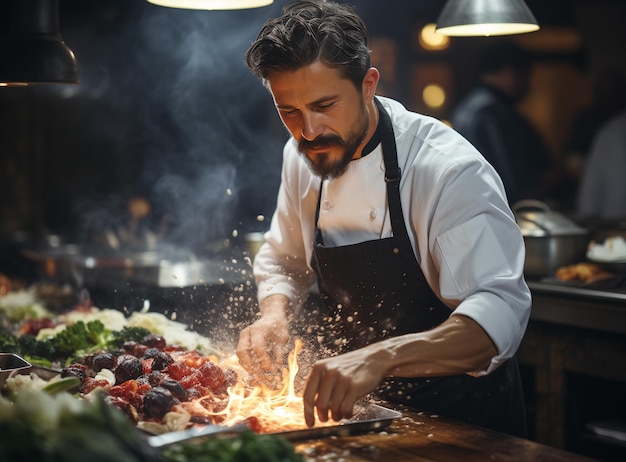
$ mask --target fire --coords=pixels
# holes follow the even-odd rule
[[[211,418],[220,425],[231,426],[251,419],[257,419],[262,433],[269,433],[307,428],[305,423],[302,397],[296,393],[295,380],[299,370],[298,361],[298,355],[302,348],[302,340],[296,339],[294,348],[288,356],[288,366],[282,370],[282,378],[280,386],[275,388],[262,384],[251,386],[241,379],[234,385],[228,389],[228,402],[222,409],[210,411],[202,401],[210,398],[205,397],[199,398],[190,403],[189,410],[193,415],[201,414]],[[239,369],[238,363],[233,359]]]

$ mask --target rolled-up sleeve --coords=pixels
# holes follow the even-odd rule
[[[419,182],[414,178],[417,194],[428,191],[427,200],[412,202],[412,223],[421,267],[433,290],[455,313],[469,317],[480,325],[495,344],[498,352],[486,369],[473,372],[477,375],[488,374],[516,353],[527,327],[531,306],[531,295],[523,275],[525,248],[521,232],[508,205],[501,181],[491,166],[478,155],[473,155],[471,149],[465,148],[468,152],[467,157],[459,156],[454,162],[434,167],[431,175],[423,175],[424,166],[420,169]]]

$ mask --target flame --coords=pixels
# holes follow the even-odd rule
[[[235,357],[229,359],[229,367],[236,368],[240,372],[238,382],[228,389],[228,402],[220,408],[220,403],[215,403],[215,397],[209,396],[202,397],[185,404],[186,410],[194,415],[201,415],[209,417],[217,424],[229,426],[248,421],[252,418],[257,420],[262,433],[269,433],[307,428],[304,418],[303,398],[297,394],[295,384],[296,377],[299,370],[298,361],[298,355],[303,347],[301,339],[296,339],[294,349],[289,353],[287,367],[282,369],[282,379],[278,387],[273,387],[263,384],[251,386],[245,380],[246,373],[241,367]],[[208,409],[206,399],[218,409],[212,411]],[[325,425],[332,425],[331,421]]]

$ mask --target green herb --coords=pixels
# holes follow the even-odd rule
[[[279,435],[258,435],[249,430],[240,434],[235,438],[214,438],[202,440],[199,442],[177,443],[162,449],[162,456],[169,462],[300,462],[304,460],[301,455],[297,454],[289,441]]]

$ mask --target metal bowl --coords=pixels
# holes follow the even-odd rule
[[[19,356],[15,354],[11,353],[0,353],[0,389],[3,387],[7,379],[17,374],[26,369],[30,369],[32,366],[31,364]]]

